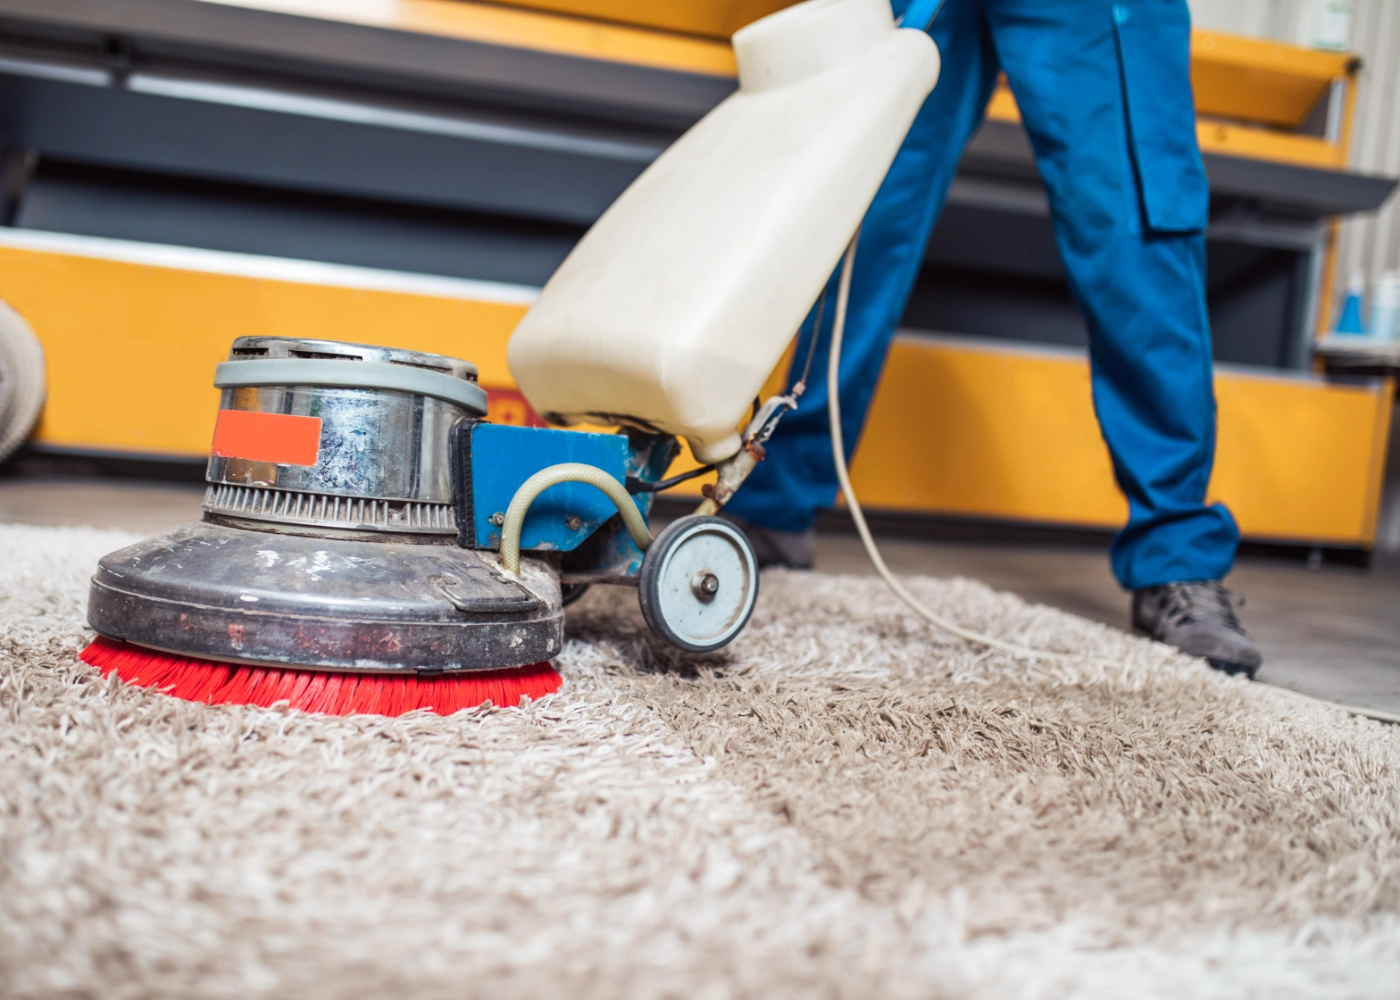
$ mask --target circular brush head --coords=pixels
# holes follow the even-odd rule
[[[244,704],[266,707],[282,702],[306,712],[334,715],[371,714],[395,716],[424,708],[442,716],[489,702],[499,707],[518,705],[522,697],[535,699],[558,690],[563,680],[549,663],[541,662],[514,668],[422,676],[401,674],[343,673],[255,666],[182,657],[99,636],[80,654],[81,660],[99,669],[104,677],[113,673],[130,685],[157,689],[173,697],[209,704]]]

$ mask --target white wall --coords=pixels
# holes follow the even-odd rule
[[[1353,0],[1354,13],[1349,46],[1363,58],[1350,160],[1354,170],[1400,177],[1400,0]],[[1400,193],[1375,215],[1355,218],[1344,225],[1339,250],[1338,285],[1344,285],[1353,271],[1360,271],[1369,283],[1383,271],[1400,269]],[[1194,20],[1198,27],[1294,42],[1307,0],[1189,0]],[[1334,316],[1343,290],[1338,287],[1334,301],[1326,306],[1328,317]]]
[[[1365,60],[1361,75],[1350,159],[1353,169],[1400,177],[1400,0],[1357,0],[1352,36],[1353,47]],[[1340,248],[1338,274],[1341,284],[1357,269],[1371,281],[1383,271],[1400,269],[1400,194],[1395,194],[1379,214],[1353,220],[1344,226]]]

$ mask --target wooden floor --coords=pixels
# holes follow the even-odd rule
[[[1260,679],[1339,702],[1400,714],[1400,575],[1325,564],[1315,572],[1292,560],[1245,557],[1227,582],[1248,597],[1242,618],[1266,656]],[[962,544],[893,538],[880,540],[887,560],[895,572],[978,578],[999,589],[1119,627],[1127,627],[1128,600],[1111,577],[1102,548],[1047,545]],[[133,480],[62,477],[0,478],[0,522],[109,527],[151,534],[199,517],[202,486]],[[817,568],[831,572],[866,573],[872,572],[856,537],[835,532],[819,537]]]

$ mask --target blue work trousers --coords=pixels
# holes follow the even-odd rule
[[[1189,17],[1185,0],[946,0],[929,27],[944,60],[939,84],[921,110],[864,221],[855,265],[839,382],[847,448],[856,443],[893,337],[966,142],[982,119],[999,71],[1005,71],[1037,159],[1069,284],[1089,326],[1093,400],[1119,485],[1129,500],[1129,519],[1111,547],[1112,569],[1123,587],[1135,589],[1171,581],[1221,578],[1231,569],[1239,529],[1225,506],[1204,503],[1215,447],[1215,410],[1209,325],[1205,299],[1205,242],[1209,192],[1197,143],[1189,73]],[[804,531],[837,491],[826,416],[825,362],[835,281],[828,289],[822,330],[814,331],[815,308],[803,328],[795,356],[800,365],[814,332],[817,337],[815,371],[798,411],[784,418],[762,462],[729,506],[733,512],[771,529]],[[911,444],[921,435],[953,432],[928,426],[910,430]],[[933,3],[917,0],[907,10],[911,22]],[[921,461],[916,447],[905,460]]]

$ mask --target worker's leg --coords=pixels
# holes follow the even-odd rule
[[[856,262],[842,354],[840,384],[846,448],[854,449],[893,334],[922,261],[930,231],[942,207],[964,144],[980,121],[998,71],[976,0],[947,0],[931,30],[943,58],[939,84],[922,109],[864,220]],[[725,509],[763,527],[788,533],[809,530],[818,509],[832,504],[837,488],[828,430],[825,357],[834,311],[834,280],[828,292],[811,375],[799,409],[783,419],[763,461]],[[814,332],[811,315],[800,333],[791,378],[798,379]],[[906,5],[896,2],[897,14]]]
[[[1203,502],[1214,458],[1215,418],[1210,337],[1204,290],[1207,190],[1197,145],[1188,74],[1189,21],[1184,0],[986,0],[987,21],[1039,161],[1070,283],[1088,322],[1095,405],[1119,484],[1130,502],[1129,522],[1112,544],[1112,568],[1123,586],[1134,590],[1175,581],[1217,580],[1230,570],[1239,535],[1228,509]]]

